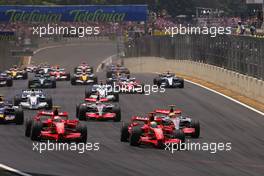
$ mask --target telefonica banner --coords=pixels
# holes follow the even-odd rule
[[[85,5],[77,6],[79,5],[65,6],[24,6],[0,6],[0,22],[14,22],[37,23],[46,23],[69,22],[112,22],[135,21],[146,21],[147,17],[147,5],[119,5],[115,6],[93,5]]]

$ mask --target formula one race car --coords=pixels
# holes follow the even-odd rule
[[[176,75],[169,72],[166,73],[162,74],[161,74],[157,77],[153,79],[153,83],[154,85],[163,86],[166,88],[184,88],[184,79],[179,77],[175,76]]]
[[[129,72],[128,68],[125,67],[117,64],[118,65],[110,65],[106,66],[106,77],[109,78],[110,78],[114,75],[116,75],[124,73],[129,75],[130,74],[130,70]]]
[[[97,78],[94,74],[85,72],[81,72],[83,73],[78,73],[74,74],[74,75],[71,79],[71,84],[74,85],[78,84],[81,85],[96,84],[98,83]]]
[[[87,127],[81,124],[77,119],[73,120],[68,119],[68,113],[66,112],[60,112],[56,109],[52,112],[44,112],[46,111],[38,112],[37,115],[32,119],[28,119],[26,122],[25,131],[25,135],[26,137],[30,137],[32,141],[49,140],[53,140],[59,142],[69,142],[86,143],[87,139]]]
[[[42,65],[39,65],[37,69],[35,71],[36,74],[48,74],[53,70],[50,65],[44,64],[40,64]]]
[[[142,144],[149,144],[154,146],[158,148],[164,148],[166,144],[174,144],[179,145],[185,142],[185,135],[179,130],[174,131],[173,133],[169,134],[164,133],[163,126],[162,124],[159,124],[153,120],[152,122],[149,117],[143,117],[135,116],[131,118],[131,123],[124,123],[121,129],[121,139],[120,137],[121,142],[129,142],[131,146],[138,146]]]
[[[36,72],[36,71],[38,68],[38,66],[34,65],[27,65],[29,66],[25,66],[27,67],[25,68],[28,73],[32,73]]]
[[[16,66],[13,67],[6,71],[6,74],[10,76],[11,78],[15,80],[19,79],[23,79],[24,80],[28,78],[28,74],[26,70],[22,69],[20,69]]]
[[[19,125],[23,124],[24,120],[24,115],[23,110],[16,106],[14,106],[10,103],[8,102],[4,102],[2,96],[0,96],[0,124],[5,123],[14,123],[18,125]]]
[[[48,96],[41,90],[37,90],[31,89],[33,90],[23,90],[21,94],[14,97],[14,104],[15,106],[19,106],[25,109],[34,109],[34,110],[38,109],[42,109],[44,108],[50,110],[48,109],[52,109],[53,104],[52,103],[52,98]]]
[[[92,72],[93,74],[93,67],[87,64],[87,63],[83,63],[74,68],[74,73],[79,73],[86,72],[91,74]]]
[[[130,78],[130,75],[125,76],[111,78],[107,78],[109,79],[106,81],[116,88],[119,92],[120,93],[137,93],[144,94],[144,84],[141,83],[134,78]]]
[[[12,78],[5,73],[0,72],[0,87],[4,86],[11,87],[13,86],[13,82]]]
[[[87,102],[81,103],[81,104],[76,106],[76,114],[80,121],[81,120],[93,119],[96,120],[114,120],[115,122],[119,122],[121,119],[121,112],[120,108],[118,104],[112,104],[99,101],[101,100],[94,102],[89,102],[91,101],[90,99],[86,99]]]
[[[85,92],[85,98],[91,98],[96,99],[98,96],[99,94],[100,98],[104,98],[110,101],[118,102],[119,100],[119,94],[113,90],[112,86],[107,84],[103,84],[102,83],[98,84],[86,87]]]
[[[182,112],[179,110],[174,110],[175,105],[171,105],[169,110],[163,109],[156,109],[155,112],[157,116],[158,117],[162,118],[163,123],[166,129],[166,132],[170,133],[176,129],[177,131],[178,129],[181,130],[186,136],[190,136],[193,138],[199,138],[200,134],[200,124],[198,120],[193,120],[193,119],[182,116]]]
[[[70,73],[65,72],[65,69],[61,68],[59,68],[58,66],[51,69],[53,70],[49,72],[50,76],[53,77],[58,81],[63,81],[61,80],[70,81]]]
[[[56,79],[51,77],[47,74],[36,74],[34,78],[28,81],[28,86],[29,90],[31,88],[56,88]]]

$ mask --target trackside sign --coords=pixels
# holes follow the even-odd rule
[[[112,22],[135,21],[146,21],[147,17],[147,5],[120,5],[116,6],[92,5],[85,5],[79,6],[75,5],[69,6],[24,6],[0,6],[0,22],[15,22],[38,23],[47,23],[70,22]]]

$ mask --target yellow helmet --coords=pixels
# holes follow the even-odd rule
[[[4,101],[4,96],[0,95],[0,102]]]
[[[170,112],[168,116],[171,118],[174,118],[176,114],[174,112],[171,112],[171,114]]]

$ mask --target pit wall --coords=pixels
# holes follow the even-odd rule
[[[240,74],[236,72],[224,69],[219,67],[197,62],[186,60],[171,60],[162,58],[154,57],[138,57],[136,58],[124,58],[124,65],[130,69],[134,73],[160,73],[164,72],[169,71],[195,78],[210,82],[225,88],[241,94],[242,95],[248,97],[257,101],[264,104],[264,81],[255,78]]]

